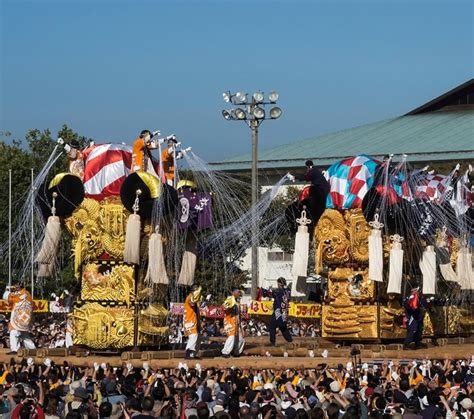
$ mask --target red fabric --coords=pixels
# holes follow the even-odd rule
[[[298,201],[301,202],[304,200],[309,198],[310,196],[310,186],[306,186],[300,193],[298,197]]]
[[[419,306],[419,293],[417,292],[415,293],[414,293],[410,299],[409,298],[408,304],[412,310],[416,310]]]
[[[376,187],[376,191],[382,196],[386,196],[387,200],[390,205],[394,205],[398,202],[400,198],[398,196],[396,192],[393,188],[384,186],[385,185],[377,185]]]
[[[30,419],[45,419],[45,416],[43,411],[41,407],[37,405],[34,411],[30,417]],[[19,403],[15,408],[12,413],[12,419],[19,419],[19,414],[22,407],[23,407],[23,403]]]

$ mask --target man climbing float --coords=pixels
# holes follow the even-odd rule
[[[198,359],[197,355],[196,355],[200,348],[201,338],[200,309],[202,298],[202,288],[195,284],[191,286],[191,291],[186,298],[184,305],[184,332],[188,339],[186,347],[186,352],[185,359]]]
[[[30,293],[24,287],[14,287],[8,297],[8,301],[12,308],[9,327],[10,333],[10,346],[11,352],[8,354],[16,354],[22,343],[26,349],[35,349],[35,345],[30,337],[30,328],[33,310],[33,301]]]
[[[292,337],[287,327],[289,305],[291,294],[290,290],[286,287],[287,283],[285,278],[281,277],[277,279],[278,288],[272,292],[274,300],[273,307],[273,312],[271,317],[269,330],[270,334],[270,341],[271,345],[275,345],[276,341],[276,332],[278,328],[281,331],[283,336],[287,342],[292,342]]]
[[[326,206],[326,199],[330,191],[330,184],[321,171],[313,165],[313,161],[307,160],[305,164],[307,171],[303,179],[311,182],[310,195],[310,208],[313,224],[314,227],[325,210]]]
[[[239,300],[240,302],[241,292],[239,288],[233,287],[230,296],[225,300],[223,305],[225,310],[224,323],[224,330],[227,336],[222,352],[223,357],[229,358],[233,355],[238,356],[242,354],[244,348],[245,342],[241,325]]]

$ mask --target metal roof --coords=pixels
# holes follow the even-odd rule
[[[396,155],[407,154],[409,162],[452,160],[474,160],[474,110],[452,112],[442,111],[403,116],[298,141],[259,152],[259,168],[280,168],[301,167],[307,159],[312,159],[315,165],[325,166],[345,157],[360,154],[367,154],[379,159],[385,155],[392,153]],[[235,171],[246,171],[251,169],[251,153],[211,164],[216,170]]]

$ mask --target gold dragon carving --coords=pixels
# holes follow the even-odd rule
[[[65,219],[65,224],[72,237],[72,246],[74,257],[75,275],[78,279],[81,264],[90,262],[96,260],[99,256],[105,252],[113,259],[119,260],[123,259],[126,224],[129,213],[121,203],[119,197],[109,197],[100,202],[89,198],[84,199],[80,206],[75,210],[71,216]]]
[[[105,307],[96,302],[84,304],[83,306],[74,308],[73,315],[75,329],[74,334],[74,343],[80,345],[86,345],[91,348],[98,349],[114,348],[119,349],[133,346],[133,342],[134,336],[133,332],[134,328],[134,309],[123,307]]]

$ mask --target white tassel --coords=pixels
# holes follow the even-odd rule
[[[169,284],[169,279],[167,273],[164,259],[162,238],[161,234],[154,233],[150,236],[149,243],[148,266],[147,275],[146,273],[145,281],[150,282],[154,284]]]
[[[307,292],[307,288],[306,283],[308,263],[309,251],[309,234],[307,225],[312,222],[306,217],[306,211],[303,210],[300,218],[296,219],[296,221],[299,225],[295,240],[295,249],[293,257],[292,272],[294,279],[292,283],[292,297],[298,297],[305,296]]]
[[[392,236],[390,236],[392,243],[390,252],[389,273],[389,280],[387,289],[387,293],[401,294],[401,288],[403,269],[403,251],[401,242],[403,241],[403,237],[396,234]]]
[[[131,214],[128,219],[127,223],[125,240],[124,257],[124,262],[134,264],[139,264],[140,260],[140,244],[141,224],[141,220],[139,214]]]
[[[197,243],[196,238],[193,233],[189,233],[186,238],[185,251],[184,253],[179,276],[178,281],[178,285],[189,286],[193,284],[196,265],[197,259]]]
[[[439,265],[440,271],[441,274],[446,281],[454,282],[458,282],[456,273],[452,267],[453,266],[449,263],[450,264]]]
[[[53,194],[53,204],[52,211],[53,215],[48,218],[44,237],[41,248],[36,257],[35,261],[39,263],[38,277],[50,277],[53,272],[59,243],[61,235],[61,225],[59,217],[55,215],[55,198]]]
[[[368,243],[369,245],[369,270],[368,279],[374,281],[379,282],[383,282],[383,251],[382,234],[381,230],[385,224],[379,222],[379,214],[375,214],[374,221],[369,222],[369,224],[372,228]]]
[[[453,268],[451,263],[446,241],[447,237],[447,227],[443,226],[437,239],[437,246],[436,250],[437,254],[439,267],[441,275],[446,281],[453,282],[458,282],[456,273]]]
[[[140,243],[141,225],[141,221],[140,217],[137,213],[139,210],[139,197],[142,192],[139,188],[136,192],[136,198],[134,204],[132,208],[134,212],[128,218],[126,231],[124,251],[124,262],[134,264],[139,264],[140,260]]]
[[[466,246],[462,246],[459,250],[457,260],[457,264],[456,271],[458,283],[460,284],[462,290],[469,290],[474,289],[474,273],[472,267],[472,256],[469,250]]]
[[[420,261],[420,269],[422,273],[423,281],[423,295],[435,295],[436,283],[436,254],[433,246],[427,246],[424,252]]]

